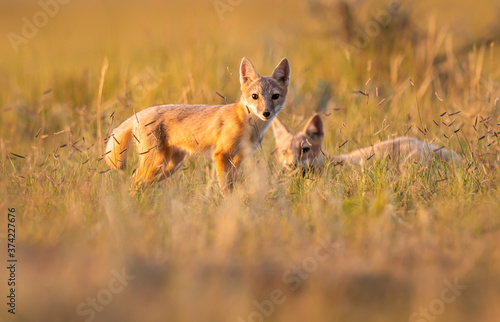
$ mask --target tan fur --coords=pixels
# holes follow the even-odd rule
[[[346,154],[330,156],[326,156],[322,154],[322,147],[324,136],[323,124],[319,115],[314,115],[308,122],[305,127],[301,132],[296,133],[289,131],[277,118],[273,123],[272,127],[276,141],[278,157],[285,168],[291,168],[299,166],[306,167],[310,167],[322,169],[324,165],[324,159],[327,157],[336,164],[351,164],[363,166],[368,161],[374,159],[380,159],[388,157],[395,162],[402,162],[413,161],[425,163],[431,162],[433,158],[441,159],[448,162],[453,160],[455,163],[459,163],[463,160],[459,155],[447,149],[433,145],[412,137],[401,137],[377,143],[371,146],[362,148]]]
[[[150,107],[130,117],[114,130],[107,144],[107,164],[114,168],[122,168],[125,163],[125,150],[131,140],[136,142],[140,156],[138,168],[132,178],[132,184],[141,186],[162,180],[174,173],[190,155],[212,155],[216,165],[219,183],[224,190],[232,190],[237,176],[237,171],[243,159],[257,148],[261,142],[265,132],[273,120],[283,107],[285,103],[290,76],[290,69],[288,61],[285,57],[275,69],[271,77],[260,76],[248,59],[243,58],[240,68],[240,77],[242,96],[238,103],[226,105],[165,105]],[[252,95],[259,95],[255,99]]]

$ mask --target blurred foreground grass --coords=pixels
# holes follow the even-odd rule
[[[499,315],[500,286],[498,137],[500,82],[496,1],[457,1],[451,8],[446,1],[401,2],[401,9],[386,26],[367,38],[362,49],[353,31],[376,21],[372,14],[388,8],[384,2],[295,1],[241,1],[219,17],[212,1],[70,1],[16,53],[6,36],[0,43],[0,157],[2,176],[0,188],[2,209],[17,208],[18,312],[14,318],[1,309],[1,321],[90,321],[95,311],[95,321],[241,321],[428,321],[494,321]],[[233,195],[221,198],[210,159],[192,159],[172,178],[133,199],[127,194],[131,166],[123,173],[108,171],[101,159],[103,148],[97,137],[97,120],[102,121],[102,137],[131,114],[149,106],[164,103],[225,103],[216,91],[232,101],[239,99],[238,66],[243,55],[251,59],[260,73],[266,76],[284,55],[291,61],[292,79],[288,102],[280,117],[291,129],[298,130],[315,110],[322,113],[327,129],[324,151],[332,154],[346,152],[397,135],[411,135],[446,146],[462,154],[467,161],[461,166],[437,164],[428,167],[417,164],[386,167],[383,161],[370,164],[364,169],[329,165],[323,175],[311,174],[304,178],[280,173],[273,154],[274,142],[270,133],[251,161],[246,162],[241,182]],[[21,33],[23,15],[30,18],[42,9],[37,2],[0,0],[0,34]],[[116,271],[136,277],[109,299],[104,296]],[[468,286],[451,301],[442,300],[446,281]],[[105,74],[102,99],[98,101],[102,66],[106,59],[109,64]],[[282,292],[279,303],[266,307],[276,290]],[[1,269],[0,282],[7,281],[7,270]],[[426,307],[430,315],[411,315]],[[95,310],[86,299],[98,297]],[[0,230],[2,246],[7,241]]]

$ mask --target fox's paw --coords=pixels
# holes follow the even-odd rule
[[[129,189],[129,194],[131,197],[135,197],[139,191],[140,190],[132,186],[130,186]]]
[[[136,178],[132,177],[131,180],[129,188],[129,192],[130,196],[135,197],[138,193],[143,192],[146,187],[146,185],[141,181]]]

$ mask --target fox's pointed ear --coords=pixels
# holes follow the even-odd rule
[[[290,133],[288,129],[276,118],[273,122],[272,125],[272,127],[275,139],[278,140],[284,136],[285,135]]]
[[[252,63],[245,57],[244,57],[241,62],[240,69],[240,83],[243,84],[249,81],[249,80],[253,80],[259,77],[259,75],[256,70]]]
[[[289,84],[291,70],[290,72],[290,66],[288,61],[287,58],[283,58],[281,61],[274,70],[272,76],[272,78],[281,82],[287,85]]]
[[[316,113],[308,122],[304,128],[304,132],[311,138],[315,140],[319,139],[323,139],[324,135],[323,123],[320,116]]]

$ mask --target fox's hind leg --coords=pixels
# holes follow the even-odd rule
[[[158,182],[165,179],[169,177],[177,171],[182,165],[189,155],[186,152],[174,149],[170,149],[166,159],[169,160],[165,164],[155,176],[154,181]]]
[[[131,190],[145,188],[145,187],[159,182],[167,178],[177,171],[182,165],[189,155],[186,152],[170,148],[166,148],[163,153],[161,150],[150,151],[150,155],[145,154],[140,156],[140,165],[134,174],[131,181]]]
[[[152,182],[157,175],[162,169],[165,165],[168,160],[166,159],[166,155],[157,149],[155,148],[148,152],[146,151],[141,153],[139,157],[139,166],[134,173],[131,179],[131,190],[143,188]]]

